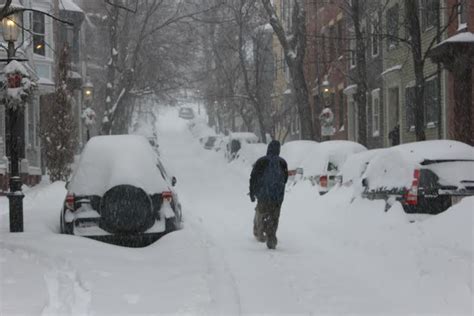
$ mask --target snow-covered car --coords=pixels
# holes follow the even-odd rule
[[[215,146],[217,145],[220,138],[220,136],[214,135],[212,136],[207,136],[202,138],[201,140],[202,146],[203,144],[204,149],[208,150],[212,150],[216,148]]]
[[[388,207],[395,201],[400,201],[406,213],[417,213],[438,214],[444,211],[465,196],[474,195],[474,151],[473,147],[460,142],[447,140],[436,140],[405,144],[382,150],[369,162],[362,181],[364,190],[362,196],[371,199],[382,199],[386,201]]]
[[[289,174],[288,182],[290,183],[302,179],[304,171],[303,166],[303,162],[309,153],[317,151],[319,143],[315,141],[301,140],[297,140],[284,143],[281,149],[281,154],[280,156],[286,160],[288,165],[288,176]]]
[[[343,186],[347,187],[356,186],[359,193],[362,191],[362,180],[368,165],[373,158],[382,151],[387,149],[373,149],[352,154],[348,156],[345,162],[340,169],[340,171],[336,177],[339,178],[338,182]]]
[[[228,141],[226,145],[226,158],[230,161],[236,158],[237,154],[242,147],[242,143],[253,144],[258,143],[259,139],[254,133],[248,132],[237,132],[229,134]]]
[[[366,147],[356,142],[340,140],[320,142],[312,151],[305,154],[305,158],[302,163],[303,174],[303,178],[311,181],[314,185],[317,183],[320,195],[327,193],[338,181],[337,175],[347,159],[349,155],[367,151]]]
[[[62,233],[88,237],[104,240],[112,240],[116,237],[144,240],[149,237],[158,237],[165,233],[179,229],[181,225],[181,207],[176,192],[172,189],[176,182],[176,178],[168,176],[161,162],[145,137],[136,135],[122,135],[118,136],[99,136],[91,138],[85,147],[81,156],[77,167],[67,186],[67,194],[61,212],[60,226]]]
[[[259,143],[255,143],[247,144],[249,143],[244,143],[243,142],[242,147],[239,151],[236,156],[236,160],[238,160],[249,166],[253,166],[254,163],[260,158],[266,155],[268,146],[267,144]]]
[[[195,115],[193,109],[189,107],[181,107],[179,111],[179,117],[183,119],[189,120],[194,119]]]

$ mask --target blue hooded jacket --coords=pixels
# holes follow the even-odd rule
[[[286,184],[288,177],[288,169],[286,161],[283,158],[279,157],[281,147],[280,142],[273,140],[268,146],[267,155],[257,160],[253,167],[250,178],[250,197],[257,197],[261,201],[268,201],[282,203],[284,196],[284,189],[277,192],[277,196],[273,196],[272,188],[265,186],[269,186],[267,179],[263,179],[263,177],[271,177],[270,181]],[[270,165],[272,161],[277,163],[281,172],[273,172],[276,174],[270,174],[266,173],[266,170]],[[272,191],[272,194],[268,193]]]

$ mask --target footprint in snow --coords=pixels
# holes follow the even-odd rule
[[[126,300],[128,304],[133,304],[133,305],[138,303],[140,299],[140,296],[136,294],[126,294],[124,295],[123,296],[125,300]]]

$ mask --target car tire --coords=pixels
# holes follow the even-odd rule
[[[142,233],[152,227],[155,221],[155,215],[153,211],[151,198],[143,189],[129,185],[119,185],[110,189],[106,192],[101,200],[100,210],[101,218],[100,227],[105,230],[111,233],[121,233],[125,234]]]

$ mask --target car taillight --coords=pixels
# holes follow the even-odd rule
[[[297,172],[295,171],[297,170],[289,170],[288,172],[288,176],[295,176]]]
[[[170,191],[164,191],[166,192],[162,192],[162,195],[163,201],[165,200],[169,202],[171,202],[173,197],[172,194],[172,192]]]
[[[327,188],[328,184],[328,178],[325,174],[324,176],[320,176],[319,181],[320,187],[322,187]]]
[[[74,211],[75,209],[75,198],[74,194],[70,193],[68,193],[65,200],[65,205],[67,209]]]
[[[418,190],[419,186],[420,170],[415,168],[414,173],[414,177],[412,181],[412,184],[409,190],[406,194],[405,199],[405,203],[409,205],[417,205],[418,203]]]

